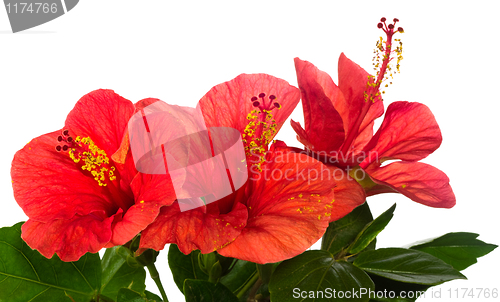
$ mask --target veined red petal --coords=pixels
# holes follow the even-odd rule
[[[376,183],[388,186],[416,202],[432,207],[441,208],[450,208],[454,206],[456,202],[455,196],[449,183],[449,179],[444,172],[430,165],[418,162],[406,162],[395,162],[383,167],[378,167],[367,170],[372,180]]]
[[[438,125],[432,113],[428,107],[421,103],[400,101],[392,103],[388,107],[383,123],[375,135],[364,149],[379,158],[368,157],[359,165],[365,169],[371,162],[394,158],[409,161],[417,161],[427,156],[436,150],[440,146],[442,139],[441,133]]]
[[[130,149],[130,145],[128,127],[127,127],[125,131],[119,147],[118,150],[110,157],[117,163],[124,163],[126,159],[128,152]],[[134,114],[135,113],[156,102],[160,101],[159,99],[151,98],[147,98],[137,102],[134,104],[135,108]]]
[[[85,216],[76,215],[69,219],[56,219],[45,223],[30,219],[22,225],[22,238],[32,249],[36,249],[47,258],[51,258],[55,252],[64,261],[76,261],[87,252],[96,253],[108,243],[111,237],[111,224],[114,218],[112,217],[102,219],[105,213],[95,212]]]
[[[28,217],[46,223],[55,219],[70,219],[76,215],[84,216],[94,211],[105,211],[109,216],[115,213],[118,208],[105,192],[105,187],[101,187],[93,178],[83,174],[66,152],[56,152],[55,147],[60,130],[35,138],[15,154],[12,164],[11,173],[14,196],[16,200]]]
[[[300,254],[321,238],[329,223],[331,214],[331,208],[334,203],[334,190],[335,183],[329,169],[321,163],[304,154],[290,152],[272,156],[267,158],[268,162],[262,166],[263,170],[253,182],[252,194],[247,202],[249,217],[247,225],[235,241],[218,251],[222,255],[259,263],[269,263],[281,261]]]
[[[366,102],[364,94],[367,89],[368,78],[369,74],[365,70],[341,53],[338,64],[339,87],[343,94],[346,101],[345,104],[346,108],[340,108],[341,103],[335,106],[339,112],[346,112],[342,114],[343,119],[347,119],[349,123],[346,129],[346,134],[355,131],[354,126]],[[373,121],[382,115],[384,110],[381,98],[376,98],[375,102],[371,105],[360,126],[358,133],[360,133],[352,146],[358,149],[366,144],[371,137],[373,129]]]
[[[248,216],[247,208],[242,204],[238,202],[228,214],[204,213],[203,208],[196,208],[181,213],[178,203],[168,206],[162,207],[159,215],[154,222],[145,229],[141,234],[140,248],[150,248],[156,250],[162,250],[167,243],[172,243],[177,244],[181,252],[188,254],[192,251],[198,249],[203,253],[209,253],[221,248],[234,240],[245,226]]]
[[[176,199],[175,192],[169,175],[150,175],[138,173],[130,185],[134,194],[136,203],[126,211],[118,220],[116,218],[112,228],[113,232],[110,242],[106,247],[111,247],[117,245],[122,245],[134,238],[139,233],[155,220],[159,213],[162,206],[169,206],[173,204]]]
[[[365,192],[361,186],[352,178],[345,172],[341,169],[334,167],[329,167],[332,171],[333,177],[336,183],[334,190],[334,198],[335,202],[332,204],[332,209],[330,218],[330,222],[335,221],[343,217],[348,214],[357,207],[365,202],[366,198]]]
[[[352,145],[353,156],[357,153],[363,151],[363,150],[367,143],[371,140],[373,136],[373,132],[374,120],[383,115],[384,109],[383,102],[377,101],[371,106],[368,112],[359,128],[360,130],[357,136]]]
[[[310,142],[309,137],[305,130],[302,127],[299,122],[295,122],[294,120],[291,120],[291,125],[294,131],[296,132],[297,136],[297,140],[304,145],[304,147],[310,150],[313,150],[314,148],[313,144]]]
[[[65,124],[71,135],[77,135],[83,137],[90,137],[99,148],[105,151],[110,156],[118,149],[121,143],[127,124],[135,109],[133,103],[110,90],[101,89],[92,92],[82,97],[76,104],[72,111],[69,113]]]
[[[366,199],[365,191],[361,185],[347,173],[341,169],[327,164],[331,178],[335,181],[334,194],[334,203],[327,207],[331,209],[330,223],[341,218],[349,213],[358,206],[364,203]],[[284,142],[277,140],[272,146],[270,151],[278,154],[290,152],[306,154],[305,150],[293,147],[288,147]]]
[[[154,98],[147,98],[139,101],[134,104],[135,108],[135,113],[148,106],[161,100]]]
[[[345,138],[344,127],[348,125],[348,115],[343,122],[343,115],[347,112],[338,112],[335,105],[342,109],[346,109],[344,96],[340,90],[335,84],[329,75],[317,68],[309,62],[295,58],[295,65],[298,83],[301,92],[305,126],[305,131],[307,134],[307,138],[296,131],[300,138],[310,142],[312,146],[312,150],[316,152],[323,151],[327,152],[338,150],[343,143]]]
[[[276,96],[276,101],[280,104],[281,109],[272,110],[272,114],[277,124],[276,131],[278,131],[291,113],[298,103],[300,98],[300,93],[298,89],[287,82],[281,79],[265,74],[241,74],[233,80],[220,84],[212,88],[199,102],[207,127],[232,127],[238,130],[242,133],[249,122],[247,118],[248,114],[255,109],[251,100],[253,97],[263,93],[268,97],[272,95]],[[274,136],[268,139],[273,139]]]

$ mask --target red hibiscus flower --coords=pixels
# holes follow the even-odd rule
[[[30,219],[22,226],[22,237],[28,245],[49,259],[55,252],[64,261],[75,261],[88,252],[94,253],[105,247],[124,244],[130,240],[155,219],[162,204],[155,200],[155,196],[138,196],[144,199],[135,198],[133,191],[140,191],[133,162],[130,157],[121,164],[112,161],[111,156],[120,146],[128,121],[135,109],[133,104],[110,90],[97,90],[86,95],[79,100],[67,118],[63,129],[35,138],[15,154],[12,164],[11,173],[15,199]]]
[[[381,40],[377,45],[380,52],[374,64],[379,70],[376,77],[370,75],[359,66],[341,54],[338,67],[339,85],[335,85],[330,76],[310,63],[296,58],[295,62],[299,87],[301,89],[305,122],[305,130],[297,123],[292,120],[292,125],[300,140],[313,156],[328,164],[342,168],[361,184],[369,195],[387,192],[399,192],[417,202],[434,207],[451,208],[455,203],[455,197],[449,183],[448,177],[441,171],[432,166],[418,162],[438,148],[442,140],[440,130],[432,113],[425,105],[419,103],[395,102],[389,105],[383,122],[377,133],[373,136],[373,121],[384,113],[380,89],[382,82],[390,77],[395,70],[390,68],[391,55],[395,53],[398,59],[396,69],[399,70],[399,62],[401,58],[401,44],[396,47],[392,42],[393,35],[397,32],[403,32],[402,28],[395,29],[396,19],[393,24],[386,26],[384,17],[378,25],[388,35],[384,46]],[[400,160],[384,166],[380,165],[387,160]]]
[[[342,217],[361,203],[341,202],[333,199],[337,191],[341,194],[345,191],[345,187],[336,188],[332,172],[322,163],[306,155],[290,152],[284,143],[276,142],[269,146],[275,135],[299,101],[300,91],[284,81],[265,74],[247,75],[243,74],[228,82],[215,86],[200,100],[199,105],[207,128],[230,127],[240,131],[245,148],[248,173],[248,180],[231,194],[217,201],[182,212],[178,202],[162,208],[157,219],[141,233],[140,247],[161,250],[168,243],[175,243],[184,254],[199,249],[203,254],[217,250],[220,254],[259,263],[277,262],[300,254],[322,236],[330,221]],[[146,192],[150,190],[162,191],[160,187],[151,185],[163,175],[143,174],[141,188]],[[209,187],[219,180],[215,174],[204,175],[201,170],[198,182],[201,186]],[[168,113],[177,116],[182,109],[171,106]],[[182,120],[183,125],[190,124]]]

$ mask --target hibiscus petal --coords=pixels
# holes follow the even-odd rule
[[[334,167],[329,167],[332,172],[333,177],[336,183],[334,190],[334,199],[335,201],[332,205],[332,209],[330,218],[330,222],[335,221],[343,217],[348,214],[357,207],[365,202],[366,198],[365,192],[358,182],[352,178],[346,173],[341,169]]]
[[[332,178],[335,182],[335,186],[333,190],[334,194],[334,203],[327,207],[331,209],[330,222],[337,220],[348,214],[355,208],[365,202],[366,198],[365,190],[363,188],[358,182],[347,173],[340,169],[334,166],[328,165],[329,173],[329,178]],[[288,146],[282,141],[277,140],[271,147],[270,152],[281,153],[286,153],[291,152],[304,154],[308,154],[306,151],[298,148]],[[279,158],[275,157],[275,161]]]
[[[93,178],[85,175],[78,168],[68,154],[63,152],[56,152],[55,147],[60,130],[46,134],[34,139],[15,154],[12,164],[11,174],[15,199],[27,215],[31,218],[41,222],[48,222],[54,219],[71,219],[75,214],[84,216],[92,212],[101,210],[111,214],[116,213],[117,207],[105,192],[105,187],[100,187]]]
[[[199,102],[207,127],[232,127],[238,130],[242,133],[249,122],[247,118],[248,114],[256,108],[252,104],[251,98],[262,93],[266,93],[266,98],[272,95],[276,96],[276,101],[281,105],[281,109],[274,109],[271,113],[277,124],[276,131],[278,131],[291,113],[298,103],[300,98],[300,93],[298,89],[290,85],[284,80],[265,74],[243,74],[230,81],[218,85],[212,88]],[[273,140],[274,135],[268,139]]]
[[[148,106],[161,100],[154,98],[147,98],[139,101],[134,104],[135,108],[135,113]]]
[[[111,157],[116,163],[124,163],[126,159],[129,150],[130,145],[128,127],[127,127],[125,131],[120,145],[118,149]],[[151,98],[147,98],[134,103],[135,109],[134,113],[136,113],[142,109],[156,102],[160,101],[159,99]]]
[[[30,219],[22,225],[22,238],[32,249],[36,249],[47,258],[51,258],[55,252],[64,261],[76,261],[87,252],[96,253],[106,245],[111,237],[111,224],[114,218],[101,219],[106,214],[98,211],[85,216],[76,215],[70,219],[59,219],[50,221],[45,223]]]
[[[156,250],[162,250],[167,243],[172,243],[177,244],[181,252],[188,255],[191,251],[199,249],[203,253],[210,253],[230,243],[240,234],[241,230],[245,227],[248,216],[247,208],[242,203],[236,203],[231,211],[227,214],[205,213],[203,208],[196,208],[182,213],[177,202],[174,205],[161,208],[161,212],[154,222],[145,229],[141,234],[140,248],[150,248]]]
[[[281,261],[300,254],[322,237],[330,221],[331,209],[335,203],[333,190],[335,183],[328,168],[321,163],[304,154],[289,152],[267,158],[268,162],[262,166],[263,172],[254,179],[252,194],[247,202],[249,217],[247,225],[235,241],[218,252],[222,255],[259,263],[269,263]]]
[[[339,112],[345,112],[341,116],[349,121],[348,127],[346,129],[347,134],[355,130],[353,129],[358,118],[361,113],[366,101],[365,100],[364,94],[367,89],[367,84],[369,75],[365,70],[341,53],[338,64],[339,87],[345,98],[345,108],[340,108],[341,103],[335,106]],[[358,130],[359,134],[353,145],[357,150],[369,141],[372,135],[373,123],[374,119],[380,117],[383,113],[383,104],[381,98],[377,98],[373,104],[371,105]]]
[[[388,186],[416,202],[432,207],[441,208],[450,208],[454,206],[456,202],[455,196],[449,183],[449,179],[444,172],[430,165],[417,162],[395,162],[386,166],[369,169],[367,171],[373,181],[379,184]]]
[[[304,147],[310,150],[312,150],[315,148],[309,140],[308,134],[306,132],[302,127],[299,122],[294,122],[296,121],[291,120],[291,125],[294,131],[296,132],[297,136],[297,140],[304,145]]]
[[[312,150],[316,152],[323,151],[327,152],[337,150],[341,146],[345,139],[344,124],[347,126],[348,121],[343,121],[343,116],[336,109],[335,104],[338,104],[340,108],[345,108],[345,101],[341,91],[335,84],[329,75],[317,68],[309,62],[295,58],[295,65],[298,83],[301,93],[304,116],[306,137],[304,137],[300,131],[296,131],[300,138],[309,141],[312,146]]]
[[[68,129],[71,136],[90,137],[97,147],[105,151],[108,157],[112,159],[115,152],[119,152],[119,149],[126,135],[127,124],[135,109],[133,104],[128,100],[120,96],[111,90],[100,89],[91,92],[82,97],[76,104],[72,111],[68,115],[65,124],[65,129]],[[120,173],[121,179],[121,189],[129,193],[128,183],[134,177],[137,172],[134,167],[127,165],[119,165],[125,163],[126,153],[123,153],[123,160],[119,161],[116,167]]]
[[[90,137],[99,148],[105,151],[110,156],[118,149],[121,143],[127,124],[135,109],[134,105],[128,100],[109,90],[100,89],[92,92],[82,97],[77,103],[71,112],[68,114],[65,125],[70,131],[70,135],[74,135],[84,137]]]
[[[168,206],[174,203],[176,197],[172,182],[169,175],[148,175],[140,173],[132,180],[131,187],[135,197],[136,203],[127,210],[120,219],[115,219],[112,229],[113,233],[110,242],[106,247],[111,247],[117,245],[122,245],[134,238],[139,233],[155,220],[159,213],[162,206]]]
[[[417,161],[427,156],[436,150],[440,146],[442,139],[441,133],[438,125],[432,113],[428,107],[420,103],[402,101],[391,103],[387,109],[386,115],[380,128],[365,149],[373,155],[368,157],[359,165],[365,169],[371,162],[394,158],[409,161]]]
[[[352,149],[353,153],[362,152],[367,143],[371,140],[373,136],[373,132],[374,120],[379,117],[383,115],[384,109],[383,102],[375,102],[370,108],[361,125],[360,124],[359,132],[356,138],[352,144]]]

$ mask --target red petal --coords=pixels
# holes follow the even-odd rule
[[[275,109],[271,111],[277,125],[276,130],[278,131],[291,113],[298,103],[300,98],[300,93],[298,89],[290,85],[284,80],[265,74],[243,74],[230,81],[218,85],[212,88],[199,102],[207,127],[232,127],[238,130],[242,133],[248,123],[247,115],[256,108],[252,105],[251,98],[262,93],[266,93],[266,100],[269,95],[274,95],[278,98],[276,100],[281,105],[281,109]],[[273,140],[272,136],[269,140]]]
[[[124,163],[126,159],[129,149],[130,145],[129,144],[129,137],[128,126],[124,134],[120,145],[118,149],[111,157],[116,163]],[[158,99],[150,98],[146,98],[134,104],[135,108],[135,113],[136,113],[142,109],[156,102],[161,101]]]
[[[302,127],[299,122],[294,122],[296,121],[291,120],[291,125],[293,129],[297,134],[297,140],[304,145],[304,147],[310,150],[313,150],[314,148],[313,144],[309,141],[309,139],[308,135],[304,129]]]
[[[354,131],[353,127],[360,114],[365,103],[365,99],[364,94],[367,89],[368,78],[369,74],[362,68],[360,66],[349,59],[342,53],[339,58],[338,67],[339,87],[345,98],[345,108],[338,107],[343,103],[339,103],[336,107],[339,112],[345,112],[341,116],[349,121],[348,127],[346,133]],[[380,117],[383,113],[383,106],[382,99],[378,98],[370,107],[359,128],[359,132],[360,134],[353,145],[357,150],[358,149],[368,142],[372,135],[373,123],[374,119]]]
[[[393,158],[410,161],[417,161],[427,156],[437,149],[440,145],[442,140],[440,129],[432,113],[428,107],[422,104],[414,102],[393,102],[387,109],[386,115],[380,128],[365,149],[374,155],[367,158],[359,165],[365,169],[370,163],[374,161]]]
[[[345,138],[344,125],[348,121],[343,121],[343,117],[334,106],[338,104],[340,108],[345,108],[345,102],[344,97],[329,75],[321,71],[309,62],[295,58],[295,65],[298,83],[301,91],[303,109],[304,113],[305,131],[307,134],[307,138],[301,136],[301,132],[296,132],[300,137],[310,142],[313,146],[312,150],[317,152],[322,150],[327,152],[338,150]]]
[[[246,207],[240,203],[236,203],[231,212],[223,214],[204,213],[202,208],[197,208],[184,212],[180,212],[178,203],[161,208],[161,212],[154,222],[145,229],[141,234],[141,248],[151,248],[155,250],[162,250],[167,243],[172,243],[177,244],[181,252],[187,254],[194,250],[199,249],[203,253],[210,253],[226,245],[235,239],[240,234],[241,229],[245,227],[248,215]]]
[[[330,218],[330,222],[335,221],[343,217],[360,205],[364,203],[366,199],[366,195],[364,190],[357,182],[341,169],[334,167],[329,167],[332,171],[333,178],[336,182],[336,185],[334,189],[334,195],[335,201],[332,205],[332,210]]]
[[[365,202],[366,198],[365,191],[362,186],[347,173],[337,167],[329,165],[328,167],[331,178],[335,181],[334,194],[334,203],[328,206],[331,210],[330,222],[337,220],[348,214],[355,208]],[[272,146],[270,151],[283,152],[290,152],[306,154],[308,153],[304,150],[293,147],[288,147],[284,142],[277,140]]]
[[[333,200],[333,190],[335,183],[328,168],[321,163],[304,154],[289,152],[267,159],[271,161],[262,166],[263,171],[255,181],[251,196],[247,202],[249,217],[247,225],[235,241],[218,252],[222,255],[259,263],[269,263],[281,261],[297,255],[303,252],[319,239],[324,234],[329,222]]]
[[[156,102],[161,101],[161,100],[154,98],[147,98],[142,100],[141,100],[135,103],[134,105],[136,109],[135,108],[135,112],[137,112],[152,104]]]
[[[96,253],[106,245],[111,237],[111,224],[114,218],[112,217],[102,220],[101,218],[105,213],[94,212],[89,215],[85,216],[76,215],[70,219],[59,219],[44,223],[30,219],[22,225],[22,238],[31,248],[36,249],[47,258],[51,258],[55,252],[64,261],[76,261],[87,252]]]
[[[34,139],[15,154],[12,164],[11,173],[15,199],[29,217],[41,222],[48,222],[54,219],[71,219],[75,214],[84,216],[94,211],[104,211],[110,215],[114,214],[118,208],[105,192],[105,188],[99,186],[93,178],[85,175],[81,172],[66,152],[56,152],[57,138],[61,131],[56,131]]]
[[[449,179],[444,172],[430,165],[417,162],[395,162],[383,167],[379,167],[367,170],[373,181],[379,184],[388,186],[417,202],[428,206],[440,208],[450,208],[454,206],[456,202],[455,196],[449,183]]]
[[[65,129],[69,129],[71,136],[90,137],[99,148],[105,151],[108,156],[112,159],[118,158],[118,156],[113,157],[114,153],[117,152],[125,136],[126,131],[129,119],[133,115],[135,108],[132,102],[120,96],[111,90],[100,89],[87,94],[78,101],[72,111],[68,114],[65,125]],[[128,183],[135,175],[137,171],[129,165],[123,166],[117,165],[122,180],[121,187],[122,190],[128,191]],[[124,160],[116,162],[123,165]]]
[[[362,152],[367,143],[371,140],[373,136],[373,132],[374,120],[379,117],[383,115],[384,111],[383,102],[376,102],[371,106],[360,127],[360,131],[353,143],[352,146],[353,153]]]
[[[89,136],[99,148],[103,149],[110,156],[119,148],[130,118],[133,114],[135,110],[134,105],[128,100],[109,90],[100,89],[92,92],[82,97],[77,103],[74,108],[68,115],[65,125],[70,131],[70,135],[85,137]]]
[[[122,245],[129,241],[153,222],[158,215],[162,206],[169,206],[175,201],[176,197],[174,189],[169,175],[148,175],[140,173],[133,179],[131,186],[135,197],[136,203],[126,211],[121,219],[117,220],[113,223],[113,232],[111,240],[107,247],[118,245]]]

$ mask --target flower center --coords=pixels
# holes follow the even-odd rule
[[[242,134],[243,142],[245,145],[245,150],[248,160],[257,171],[262,172],[261,165],[265,160],[265,153],[268,149],[268,145],[276,133],[277,131],[277,125],[272,113],[272,110],[282,108],[275,95],[270,95],[267,102],[265,93],[261,93],[257,96],[253,96],[251,99],[252,104],[256,109],[253,110],[246,116],[249,121]]]
[[[79,135],[75,140],[69,134],[69,130],[64,130],[61,135],[57,138],[58,141],[68,143],[62,146],[60,145],[56,146],[56,151],[68,151],[69,156],[82,170],[87,171],[91,174],[100,186],[107,186],[109,183],[117,178],[115,174],[116,168],[110,164],[110,161],[105,151],[99,148],[95,144],[90,137],[81,138]]]
[[[56,151],[61,152],[67,152],[69,156],[73,161],[82,171],[85,174],[92,177],[100,187],[106,187],[114,203],[124,210],[128,209],[131,205],[128,197],[123,191],[119,189],[119,174],[115,167],[110,160],[105,151],[101,149],[92,141],[90,137],[83,137],[78,136],[75,138],[69,135],[69,130],[63,130],[61,134],[56,138],[60,144],[55,147]]]

